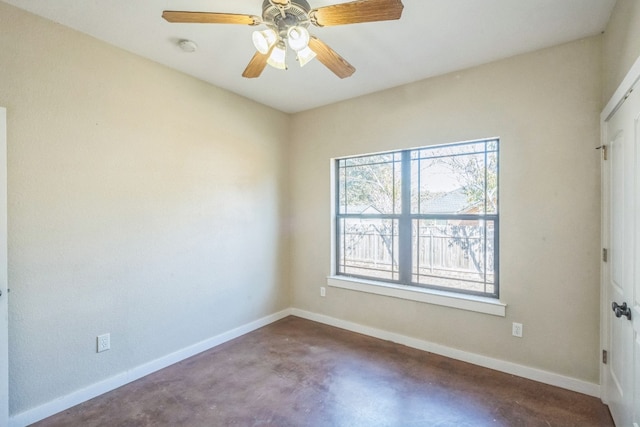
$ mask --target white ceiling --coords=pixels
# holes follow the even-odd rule
[[[282,111],[292,113],[309,109],[453,71],[600,33],[604,30],[616,0],[403,0],[405,7],[401,20],[320,28],[310,27],[310,31],[330,46],[356,68],[356,74],[342,81],[315,59],[304,68],[299,68],[293,56],[288,57],[289,70],[283,71],[267,67],[259,79],[244,79],[241,74],[255,51],[250,37],[256,27],[241,25],[199,24],[170,24],[161,18],[162,10],[179,10],[235,13],[261,15],[261,0],[4,0],[8,3],[65,25],[104,41]],[[184,53],[176,44],[181,39],[191,39],[200,47],[195,53]],[[312,8],[346,2],[340,0],[308,0]]]

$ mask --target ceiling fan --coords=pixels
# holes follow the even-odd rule
[[[164,11],[162,16],[167,22],[178,23],[243,24],[252,26],[265,25],[267,29],[254,32],[252,38],[257,51],[242,74],[246,78],[258,78],[267,64],[279,69],[287,69],[285,58],[287,46],[295,52],[297,60],[301,67],[316,57],[319,61],[340,78],[350,77],[356,69],[326,44],[308,32],[307,28],[312,24],[319,27],[400,19],[404,7],[401,0],[360,0],[312,9],[306,0],[264,0],[262,7],[262,17],[242,14],[177,11]]]

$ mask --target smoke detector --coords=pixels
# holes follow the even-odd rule
[[[184,39],[186,40],[179,40],[178,45],[182,51],[189,53],[192,53],[196,51],[198,47],[196,43],[194,41],[188,40]]]

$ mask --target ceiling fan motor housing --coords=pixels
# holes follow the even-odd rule
[[[309,16],[310,6],[306,0],[291,0],[288,6],[283,10],[284,16],[279,7],[275,5],[269,0],[264,0],[262,17],[265,24],[274,27],[282,38],[286,38],[287,30],[295,26],[308,27],[310,23]]]

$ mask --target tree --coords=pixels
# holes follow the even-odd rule
[[[345,207],[345,213],[350,209],[364,206],[373,208],[383,214],[399,213],[400,203],[400,164],[392,153],[370,157],[364,157],[349,159],[344,169],[346,184],[346,192],[341,193],[341,205]]]
[[[497,153],[487,153],[485,165],[485,158],[484,154],[464,155],[438,158],[438,162],[448,168],[460,183],[462,188],[467,196],[469,206],[479,207],[482,212],[488,213],[497,212]],[[486,211],[484,205],[486,201]]]
[[[468,207],[481,213],[497,213],[497,187],[498,183],[497,170],[497,151],[487,153],[483,152],[479,154],[473,154],[457,155],[439,158],[438,163],[448,168],[460,183],[462,189],[467,197]],[[448,246],[456,245],[464,251],[466,257],[470,258],[476,271],[481,274],[486,268],[483,257],[479,257],[484,251],[482,235],[483,230],[478,226],[462,225],[453,225],[450,232],[451,238]]]

